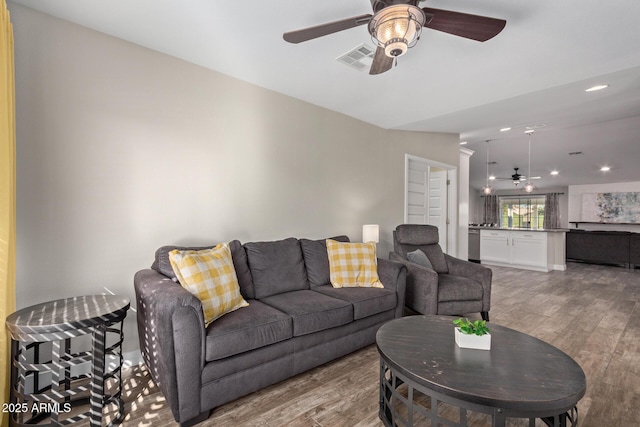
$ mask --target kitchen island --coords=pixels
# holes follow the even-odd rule
[[[547,272],[554,270],[566,270],[565,243],[565,237],[566,229],[536,229],[480,227],[480,260],[482,264],[501,266]]]

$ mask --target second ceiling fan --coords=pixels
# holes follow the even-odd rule
[[[526,176],[522,175],[518,172],[519,168],[515,166],[514,170],[514,174],[512,174],[510,178],[506,178],[498,177],[494,178],[497,180],[509,180],[511,181],[517,186],[520,182],[525,181],[528,179],[530,180],[534,180],[541,179],[541,177],[540,176],[536,176],[527,178]]]
[[[419,38],[423,27],[482,42],[486,41],[494,37],[502,31],[506,24],[506,20],[452,11],[425,7],[420,9],[417,5],[423,0],[370,0],[374,14],[366,14],[285,33],[283,37],[287,42],[298,43],[310,40],[362,25],[368,24],[368,30],[378,47],[376,51],[370,71],[371,75],[387,72],[393,65],[394,59],[405,54],[408,49],[416,44]]]

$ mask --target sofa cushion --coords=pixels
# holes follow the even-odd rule
[[[169,259],[177,278],[182,286],[194,295],[199,298],[202,304],[205,326],[222,316],[239,308],[248,306],[247,302],[242,297],[233,264],[230,249],[226,243],[221,243],[214,248],[197,251],[191,250],[184,251],[174,250],[169,253]]]
[[[246,299],[255,299],[255,294],[252,276],[249,268],[247,256],[245,250],[240,241],[234,240],[229,242],[229,247],[231,251],[233,262],[241,292]]]
[[[433,244],[429,245],[425,245],[420,248],[427,256],[435,271],[439,273],[449,273],[448,268],[444,254],[439,244]]]
[[[474,280],[465,277],[446,274],[438,274],[438,302],[460,301],[469,300],[482,300],[483,296],[483,290],[482,285]]]
[[[299,336],[347,324],[353,321],[353,305],[346,301],[328,296],[311,290],[299,290],[270,296],[262,299],[261,301],[281,311],[291,315],[293,322],[293,336]]]
[[[377,272],[376,244],[374,242],[362,243],[343,243],[328,239],[326,241],[330,271],[330,281],[333,287],[339,288],[346,287],[370,287],[383,288],[383,284],[380,281]]]
[[[302,250],[308,279],[311,287],[325,285],[330,283],[330,273],[328,257],[326,245],[326,239],[318,240],[300,239],[300,243]],[[349,242],[348,236],[337,236],[330,239],[341,242]]]
[[[354,316],[354,320],[358,320],[372,315],[395,309],[397,302],[396,292],[390,289],[372,288],[335,288],[330,285],[315,287],[313,290],[320,293],[349,302],[353,305]]]
[[[407,259],[412,262],[427,268],[432,269],[434,268],[426,254],[422,250],[418,249],[407,253]]]
[[[256,299],[262,299],[269,296],[291,291],[309,289],[301,248],[297,239],[289,238],[284,240],[265,242],[252,242],[244,244],[253,281]]]
[[[241,243],[237,240],[233,240],[228,243],[231,253],[236,274],[242,295],[247,299],[251,299],[255,298],[252,280],[247,261],[245,250]],[[213,248],[215,245],[195,247],[169,245],[163,246],[156,250],[154,261],[151,268],[170,278],[174,281],[178,281],[169,260],[169,253],[173,250],[200,250]]]
[[[215,321],[208,327],[206,335],[206,345],[205,357],[207,361],[219,360],[231,356],[266,346],[291,338],[293,334],[293,329],[291,316],[257,300],[249,300],[249,306],[242,310],[238,310],[228,314]]]

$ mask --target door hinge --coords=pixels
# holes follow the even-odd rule
[[[450,180],[448,179],[447,178],[446,185],[450,185]]]

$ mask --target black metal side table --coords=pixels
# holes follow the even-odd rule
[[[102,426],[103,408],[111,404],[117,405],[117,412],[109,425],[119,425],[124,417],[124,405],[121,397],[122,385],[122,362],[123,323],[130,305],[129,299],[120,296],[102,295],[90,295],[52,301],[21,309],[7,317],[6,326],[12,338],[11,353],[11,425],[22,426],[40,422],[49,416],[51,426],[66,425],[89,418],[91,427]],[[90,411],[72,415],[71,408],[73,404],[89,400]],[[81,365],[90,365],[90,373],[82,375],[72,373],[72,367],[77,369]],[[88,342],[90,336],[90,348],[86,349]]]

